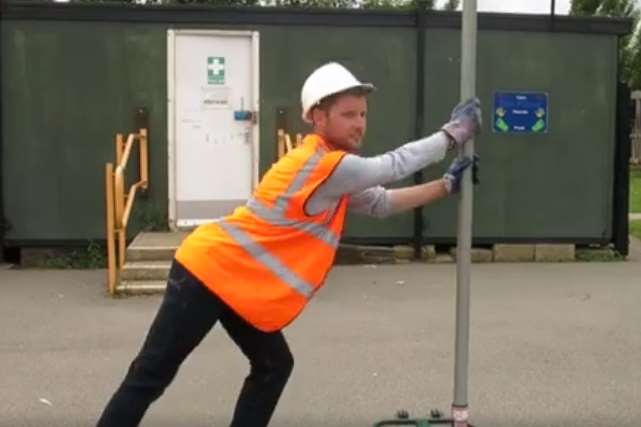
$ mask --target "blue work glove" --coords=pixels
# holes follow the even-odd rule
[[[482,122],[482,116],[480,100],[477,98],[472,98],[457,105],[452,112],[450,121],[444,125],[441,129],[448,137],[450,141],[450,148],[456,146],[460,148],[469,140],[480,133]]]
[[[462,179],[464,171],[471,165],[473,165],[473,184],[479,184],[478,175],[478,167],[479,159],[478,155],[474,155],[474,161],[469,157],[458,158],[454,160],[443,177],[446,189],[449,194],[455,194],[460,192]]]

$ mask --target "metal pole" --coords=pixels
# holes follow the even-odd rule
[[[4,244],[5,234],[8,228],[8,224],[5,217],[5,210],[3,190],[4,188],[3,158],[5,134],[3,130],[3,113],[2,102],[0,102],[0,263],[4,261],[5,251]],[[2,59],[3,54],[2,49],[2,43],[0,43],[0,62]],[[4,67],[0,66],[0,81],[2,81],[3,74],[2,70]],[[4,99],[2,96],[2,85],[0,85],[0,100]]]
[[[461,196],[459,206],[457,254],[457,278],[455,362],[454,401],[452,405],[452,417],[454,421],[454,427],[467,427],[469,422],[468,397],[469,336],[470,298],[471,235],[472,229],[473,190],[470,167],[463,176]],[[476,95],[476,56],[477,34],[477,0],[464,0],[463,7],[461,77],[461,97],[464,100]],[[474,156],[474,141],[469,141],[458,156]]]
[[[551,9],[550,13],[551,17],[554,17],[555,13],[555,0],[551,0]]]
[[[424,132],[425,89],[424,91],[425,79],[425,37],[426,17],[428,6],[426,0],[419,0],[416,4],[416,29],[417,33],[416,52],[416,78],[416,105],[415,138],[420,139]],[[416,258],[420,258],[422,249],[424,227],[423,210],[423,205],[414,209],[414,253]],[[421,170],[414,173],[414,183],[419,184],[423,183],[423,171]]]

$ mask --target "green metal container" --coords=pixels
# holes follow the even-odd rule
[[[148,109],[150,122],[150,190],[136,203],[131,235],[144,226],[166,222],[168,199],[167,134],[167,32],[170,28],[249,29],[260,32],[260,169],[263,173],[275,159],[276,128],[282,109],[290,132],[307,130],[299,118],[299,90],[308,73],[323,62],[338,59],[363,79],[374,82],[379,90],[370,97],[369,129],[363,154],[376,155],[438,129],[459,97],[460,14],[430,11],[421,21],[414,12],[293,11],[289,10],[135,7],[3,3],[1,35],[2,155],[1,181],[4,215],[9,226],[4,235],[4,246],[60,245],[104,239],[104,164],[114,159],[114,132],[133,131],[133,113],[138,106]],[[621,20],[557,17],[553,28],[545,16],[480,15],[478,85],[485,112],[484,132],[476,146],[482,158],[481,184],[475,196],[474,239],[479,242],[526,241],[608,242],[613,236],[615,156],[617,124],[617,38],[630,30],[630,21]],[[384,220],[349,217],[345,241],[379,243],[410,242],[420,234],[425,242],[453,242],[455,237],[456,201],[446,200],[423,209],[424,230],[417,230],[413,211]],[[537,91],[549,94],[549,131],[543,135],[504,135],[491,132],[492,99],[495,91]],[[426,179],[440,177],[447,162],[425,170]],[[425,109],[417,113],[417,97],[422,95]],[[421,132],[415,132],[419,117],[423,124]],[[424,31],[424,42],[419,43],[418,31]],[[411,178],[395,185],[413,184]]]

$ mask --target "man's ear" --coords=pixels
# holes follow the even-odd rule
[[[327,120],[327,113],[322,109],[316,107],[312,109],[311,114],[312,123],[316,126],[324,126]]]

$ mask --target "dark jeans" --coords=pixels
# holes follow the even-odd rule
[[[161,396],[176,374],[181,364],[215,324],[218,319],[229,335],[249,360],[251,369],[245,381],[236,405],[231,427],[262,427],[267,426],[293,367],[293,359],[282,332],[265,333],[251,326],[239,317],[180,264],[175,260],[170,273],[164,298],[140,352],[131,364],[123,382],[109,402],[98,423],[98,427],[124,427],[137,426],[151,403]]]

